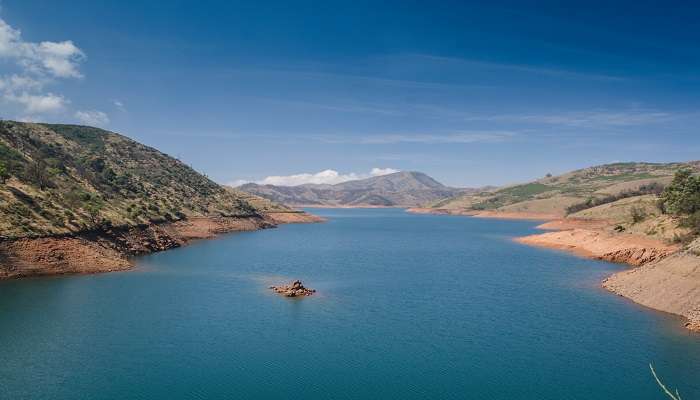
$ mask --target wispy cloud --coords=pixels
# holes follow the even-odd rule
[[[516,114],[473,116],[464,117],[468,121],[493,121],[560,125],[572,127],[592,128],[607,127],[615,127],[634,126],[652,124],[670,121],[678,116],[668,112],[653,110],[631,110],[617,111],[595,110],[593,111],[577,111],[554,113],[532,114]]]
[[[349,135],[341,136],[318,136],[317,139],[326,143],[344,143],[374,145],[387,144],[407,143],[428,144],[442,144],[495,143],[509,140],[516,136],[516,132],[510,131],[462,131],[462,132],[439,134],[382,134],[358,136]]]
[[[363,85],[374,86],[382,86],[388,88],[394,88],[424,90],[454,90],[477,89],[492,88],[493,86],[480,83],[469,84],[450,82],[437,82],[433,80],[426,80],[404,79],[392,77],[380,76],[373,76],[359,73],[343,72],[331,72],[323,70],[304,69],[304,65],[297,68],[245,68],[227,69],[228,73],[239,75],[261,75],[278,76],[282,77],[287,76],[292,77],[296,80],[325,81],[340,81]],[[326,65],[322,68],[330,68],[332,65]]]
[[[377,176],[386,175],[400,171],[392,168],[374,168],[368,173],[357,173],[351,172],[346,174],[342,174],[335,170],[329,169],[314,173],[303,173],[290,175],[270,176],[258,181],[241,180],[241,179],[229,182],[228,185],[236,187],[248,183],[253,182],[264,185],[289,186],[296,186],[306,184],[334,184]]]
[[[494,69],[533,74],[553,76],[564,78],[587,79],[607,81],[624,81],[628,78],[612,75],[602,74],[584,71],[575,71],[558,67],[548,67],[533,65],[499,62],[489,61],[477,59],[473,59],[449,57],[426,54],[408,54],[407,57],[435,63],[449,64],[453,66],[474,67],[489,69]]]
[[[77,111],[75,114],[75,118],[77,118],[81,123],[92,126],[104,126],[109,124],[110,120],[107,114],[101,111],[93,110],[88,110],[86,111]]]
[[[386,115],[397,116],[404,115],[404,112],[388,106],[378,104],[368,103],[347,102],[343,103],[327,104],[306,101],[294,100],[288,100],[268,98],[261,98],[262,101],[287,105],[303,108],[312,108],[322,110],[352,113],[366,113]]]

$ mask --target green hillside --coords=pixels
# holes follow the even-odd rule
[[[220,186],[181,162],[163,153],[118,134],[87,126],[38,124],[0,121],[0,237],[11,238],[73,233],[108,225],[119,226],[171,221],[200,216],[253,216],[262,211],[251,202],[254,198]],[[265,203],[267,209],[279,207],[271,203]]]
[[[700,170],[700,162],[662,164],[652,163],[619,163],[597,166],[574,171],[558,176],[548,176],[533,182],[505,187],[494,190],[448,198],[428,205],[429,208],[456,211],[469,211],[488,210],[542,213],[562,215],[634,195],[656,194],[671,181],[675,172],[681,168],[688,167],[697,171]]]

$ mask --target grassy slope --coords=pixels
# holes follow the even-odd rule
[[[642,185],[656,182],[667,184],[677,169],[684,165],[690,165],[696,169],[700,169],[700,163],[696,162],[688,164],[679,163],[665,164],[641,163],[618,163],[586,168],[554,177],[547,177],[533,182],[501,188],[496,190],[446,199],[429,205],[430,208],[453,210],[488,210],[517,211],[556,214],[564,215],[567,207],[584,201],[590,197],[603,197],[609,194],[615,194],[625,190],[637,189]]]
[[[115,133],[85,126],[37,124],[0,121],[0,161],[7,165],[11,175],[5,184],[0,183],[0,237],[11,238],[71,233],[93,228],[106,222],[119,226],[178,220],[198,216],[255,216],[261,210],[251,203],[251,198],[225,188],[208,179],[181,162],[158,151]],[[34,172],[37,168],[45,172],[49,184],[42,188]],[[265,207],[276,207],[270,204]]]

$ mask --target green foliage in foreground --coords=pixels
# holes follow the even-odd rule
[[[681,224],[691,229],[694,235],[700,234],[700,176],[694,176],[690,170],[686,169],[682,169],[677,172],[672,182],[661,195],[660,203],[663,211],[672,215],[682,217]]]

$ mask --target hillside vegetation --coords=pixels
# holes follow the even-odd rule
[[[647,163],[620,163],[591,167],[571,172],[558,176],[548,176],[533,182],[510,186],[490,191],[457,196],[429,204],[429,208],[452,211],[481,211],[488,210],[538,213],[563,216],[569,213],[573,213],[626,198],[651,194],[658,194],[672,181],[674,173],[681,168],[689,168],[696,171],[700,170],[700,162],[663,164]]]
[[[254,202],[261,199],[225,188],[208,179],[181,162],[158,151],[118,134],[87,126],[41,124],[0,121],[0,238],[31,237],[74,233],[106,226],[130,226],[155,222],[175,221],[197,216],[254,216],[264,209],[276,209],[280,207],[270,202]]]

